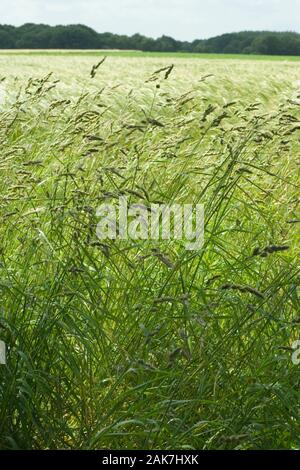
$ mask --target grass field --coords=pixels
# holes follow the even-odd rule
[[[137,58],[168,58],[171,60],[172,58],[207,60],[214,60],[218,59],[223,60],[237,60],[272,61],[289,61],[300,61],[300,56],[282,56],[239,54],[188,53],[180,52],[176,52],[172,53],[168,52],[147,52],[132,50],[63,50],[52,49],[46,50],[0,50],[0,56],[8,55],[11,56],[44,56],[42,55],[51,56],[78,56],[82,57],[89,56],[89,57],[103,55],[110,57]]]
[[[98,53],[0,53],[0,131],[1,135],[0,184],[0,339],[7,344],[7,365],[0,365],[0,449],[300,449],[300,366],[292,362],[293,342],[300,339],[299,262],[299,201],[300,65],[294,60],[251,60],[165,55],[111,54],[91,78],[91,69],[103,55]],[[203,248],[190,253],[180,240],[159,242],[149,240],[99,242],[96,235],[98,204],[117,200],[123,194],[133,203],[148,205],[154,202],[203,203],[205,208],[205,242]],[[156,70],[175,64],[166,80],[166,72]]]

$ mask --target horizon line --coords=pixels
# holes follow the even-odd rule
[[[46,26],[52,28],[59,27],[80,26],[84,27],[93,31],[97,34],[111,34],[119,36],[125,36],[131,38],[137,35],[150,39],[157,40],[166,37],[170,38],[178,42],[185,43],[192,43],[196,41],[206,41],[227,35],[245,33],[259,33],[282,34],[293,34],[300,35],[300,32],[293,30],[280,30],[258,29],[260,30],[252,29],[247,29],[231,31],[226,32],[207,37],[208,38],[196,38],[191,40],[187,40],[177,39],[173,36],[171,36],[164,34],[161,36],[148,36],[138,32],[131,34],[120,33],[108,31],[108,30],[100,32],[94,28],[83,23],[59,23],[55,24],[31,22],[27,22],[19,25],[6,23],[0,23],[0,27],[5,26],[17,28],[20,28],[27,25],[42,26]]]

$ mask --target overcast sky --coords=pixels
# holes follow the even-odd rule
[[[101,32],[106,31],[123,34],[133,34],[137,32],[152,37],[157,37],[165,34],[181,40],[189,40],[205,38],[228,32],[247,30],[291,30],[300,32],[300,0],[0,0],[0,23],[19,25],[28,22],[53,24],[62,24],[83,23]]]

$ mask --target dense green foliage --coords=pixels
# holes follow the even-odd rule
[[[92,29],[83,25],[51,26],[40,24],[25,24],[20,27],[5,25],[0,25],[0,48],[6,49],[117,49],[167,52],[227,53],[281,55],[300,55],[300,34],[289,32],[243,32],[226,34],[205,40],[196,40],[192,42],[182,42],[167,36],[163,36],[157,39],[150,38],[137,34],[130,37],[123,35],[118,35],[110,33],[98,33]]]
[[[231,62],[178,59],[166,80],[166,59],[110,57],[95,70],[93,57],[61,55],[61,57],[1,55],[0,128],[1,145],[0,178],[0,338],[7,346],[7,365],[0,365],[0,449],[44,449],[48,448],[103,449],[223,449],[300,448],[300,368],[291,361],[293,342],[299,338],[299,151],[300,87],[297,62]],[[204,248],[189,253],[180,240],[157,242],[149,240],[99,241],[96,234],[98,204],[117,201],[120,195],[127,195],[131,202],[148,206],[153,202],[204,203],[206,214]]]

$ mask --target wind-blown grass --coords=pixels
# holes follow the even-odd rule
[[[291,345],[299,336],[299,98],[298,65],[292,64],[193,62],[177,59],[169,80],[147,81],[155,70],[169,64],[162,60],[109,58],[91,79],[92,58],[1,58],[4,90],[0,113],[1,154],[0,201],[0,337],[7,345],[7,366],[0,366],[0,448],[151,449],[224,449],[299,448],[299,367],[291,363]],[[117,199],[121,195],[127,195],[131,202],[204,203],[206,212],[204,249],[188,253],[181,242],[121,241],[99,242],[96,236],[96,209],[100,203]],[[163,256],[155,256],[153,248],[159,249]]]

